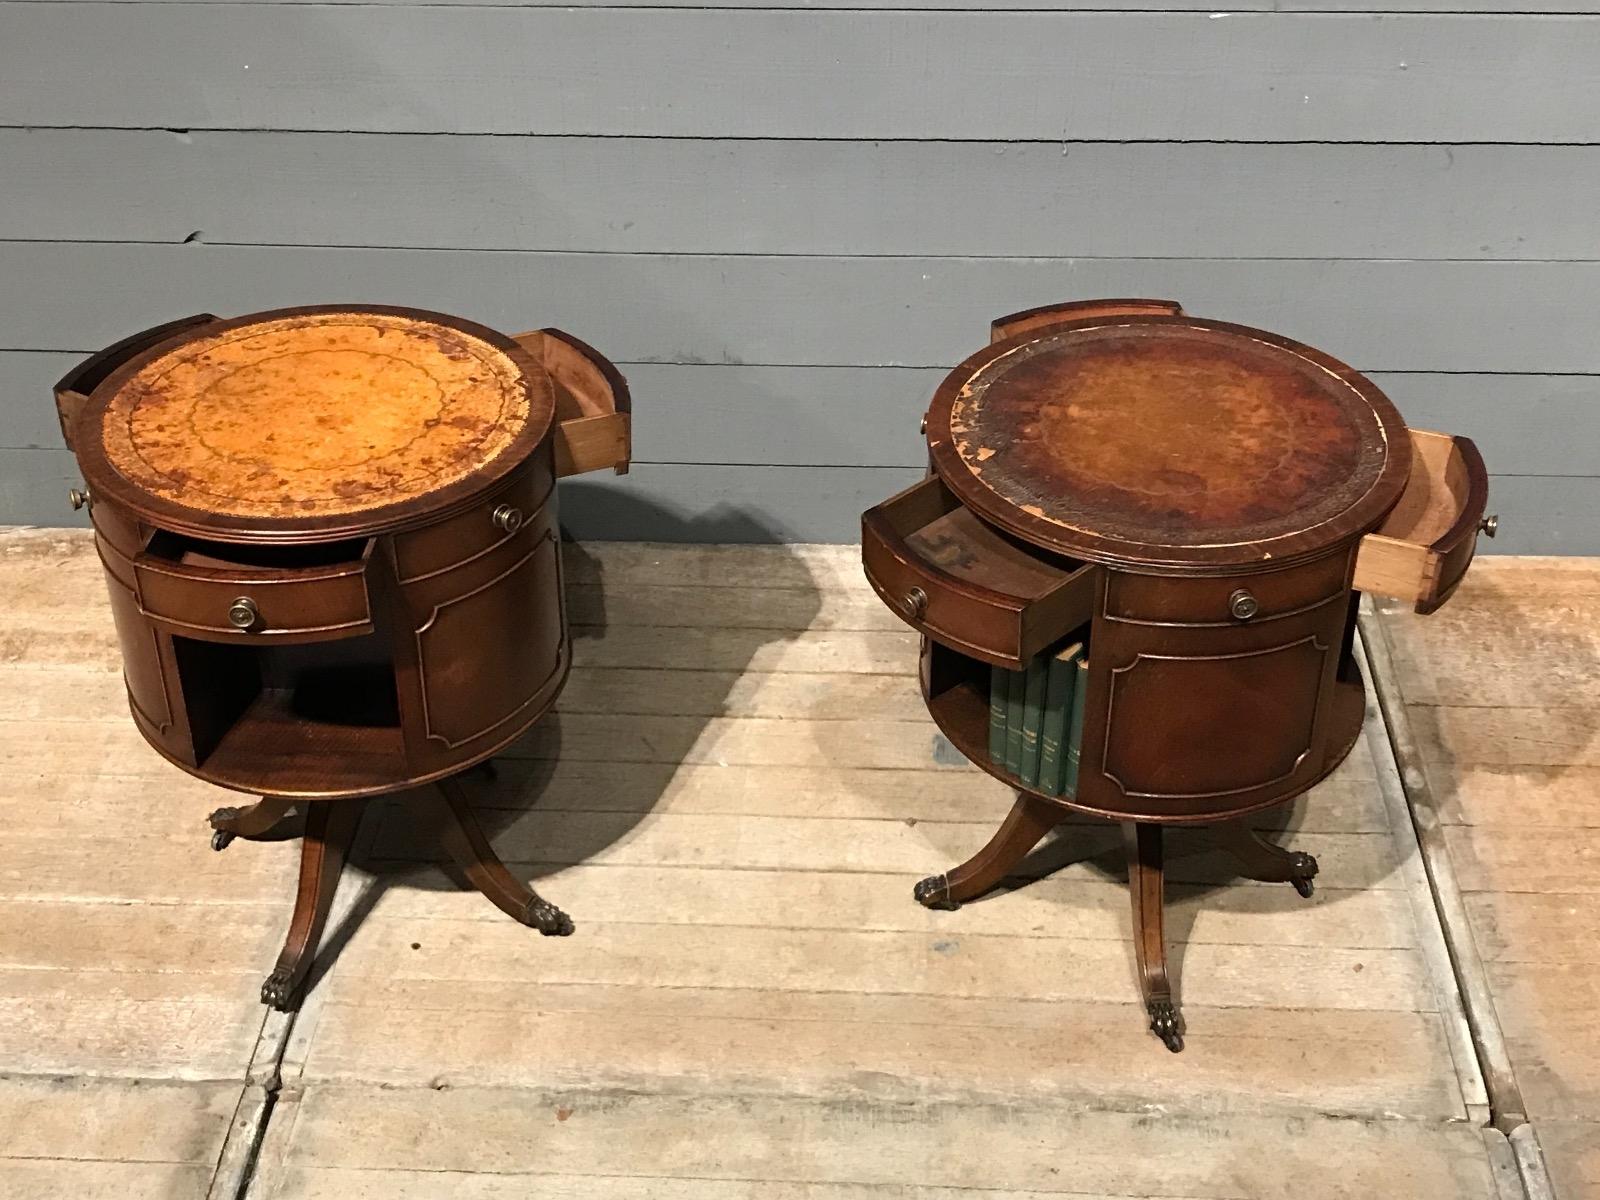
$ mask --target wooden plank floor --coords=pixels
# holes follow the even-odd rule
[[[1600,562],[1574,559],[1486,559],[1478,561],[1450,605],[1426,620],[1389,605],[1380,612],[1430,792],[1444,825],[1450,855],[1526,1113],[1531,1118],[1560,1200],[1600,1199],[1600,887]]]
[[[617,544],[567,548],[578,662],[558,713],[504,759],[498,781],[470,783],[500,851],[578,922],[574,937],[548,940],[511,922],[442,872],[409,797],[371,806],[365,861],[349,870],[329,942],[338,955],[291,1028],[251,1197],[704,1197],[710,1200],[997,1200],[1001,1197],[1503,1197],[1446,1036],[1449,986],[1425,951],[1432,911],[1407,880],[1415,848],[1392,823],[1378,783],[1387,748],[1380,725],[1331,781],[1276,822],[1323,863],[1311,902],[1286,887],[1232,882],[1199,833],[1178,836],[1171,926],[1189,1030],[1188,1050],[1172,1057],[1143,1029],[1116,842],[1102,826],[1072,825],[1038,854],[1041,882],[944,914],[911,902],[913,880],[968,856],[1005,813],[1005,789],[941,749],[914,687],[915,639],[871,596],[850,547],[672,547]],[[218,794],[158,761],[124,715],[95,558],[81,535],[12,532],[0,541],[0,818],[9,834],[0,872],[0,1194],[206,1195],[263,1023],[255,992],[286,922],[294,847],[243,843],[213,855],[199,830]]]
[[[203,1197],[207,1194],[242,1097],[264,1020],[257,990],[286,922],[295,866],[292,845],[253,847],[250,856],[218,856],[208,848],[204,814],[232,795],[182,775],[132,738],[99,567],[89,540],[74,531],[0,533],[0,867],[0,1196]]]

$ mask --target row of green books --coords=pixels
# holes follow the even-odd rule
[[[1033,789],[1047,795],[1073,795],[1077,787],[1088,667],[1084,643],[1075,641],[1060,650],[1037,655],[1023,671],[992,667],[990,691],[990,730],[989,749],[992,761]]]

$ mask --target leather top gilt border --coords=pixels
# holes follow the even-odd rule
[[[155,343],[122,364],[97,385],[75,424],[77,456],[91,493],[162,527],[191,535],[291,544],[391,532],[429,522],[469,506],[527,463],[536,452],[551,453],[555,406],[554,386],[544,367],[509,337],[487,327],[446,314],[406,307],[335,304],[272,310],[192,327]],[[119,468],[119,461],[136,463],[118,419],[126,417],[129,387],[144,384],[140,373],[160,360],[181,356],[186,346],[215,343],[230,333],[255,327],[291,329],[294,319],[350,314],[354,330],[364,315],[378,318],[377,326],[439,336],[441,364],[459,358],[468,384],[474,383],[473,352],[468,341],[449,342],[451,333],[486,344],[502,365],[489,364],[490,380],[503,371],[496,386],[514,401],[513,420],[497,431],[491,418],[478,413],[478,429],[454,439],[447,412],[428,422],[457,458],[436,471],[426,462],[392,502],[383,497],[382,478],[366,487],[354,479],[351,503],[339,504],[339,494],[319,513],[316,503],[272,506],[229,505],[225,496],[214,508],[206,506],[204,487],[188,485],[180,465],[172,486],[166,487],[159,472],[147,481]],[[368,441],[379,449],[404,448],[404,433],[377,425]],[[181,462],[182,444],[195,430],[167,430],[173,462]],[[283,396],[282,420],[306,419],[292,395]],[[341,491],[340,463],[323,464],[328,479]],[[210,417],[225,432],[235,415],[224,408]],[[396,359],[392,371],[407,372],[403,359]],[[480,460],[466,461],[480,447],[485,447]],[[379,363],[383,355],[362,355]]]
[[[1040,547],[1075,558],[1134,568],[1159,568],[1181,574],[1215,574],[1300,561],[1374,528],[1398,501],[1411,471],[1411,442],[1399,412],[1375,385],[1341,361],[1290,339],[1248,327],[1175,313],[1099,315],[1026,329],[972,354],[940,383],[927,416],[927,437],[932,467],[961,502],[999,528]],[[1241,411],[1215,424],[1241,462],[1245,483],[1229,485],[1243,537],[1228,536],[1233,512],[1205,513],[1207,477],[1180,479],[1220,537],[1179,509],[1137,514],[1151,527],[1166,519],[1178,536],[1127,535],[1137,520],[1119,521],[1117,481],[1076,503],[1071,396],[1062,401],[1059,384],[1084,385],[1089,400],[1108,395],[1084,455],[1110,469],[1157,470],[1136,432],[1106,436],[1103,427],[1121,416],[1115,392],[1095,392],[1093,375],[1047,375],[1015,387],[1005,403],[1017,409],[1015,425],[992,421],[983,444],[974,444],[973,400],[1001,360],[1020,362],[1052,343],[1075,350],[1074,334],[1087,346],[1118,343],[1118,330],[1163,348],[1188,342],[1218,348],[1217,362],[1203,359],[1194,371],[1179,354],[1139,399],[1163,420],[1187,402],[1211,403],[1210,385]],[[1335,444],[1277,460],[1270,436],[1295,405],[1312,410],[1311,432]],[[1270,468],[1291,477],[1279,510],[1255,511],[1248,472]],[[1282,375],[1260,397],[1248,394],[1257,370],[1253,361],[1229,362],[1228,354],[1241,346]],[[1036,468],[1040,457],[1053,457],[1030,478],[1023,472],[987,469],[995,463]],[[1296,525],[1295,497],[1305,495],[1308,520]],[[1115,460],[1117,436],[1128,439],[1126,463]],[[1294,403],[1283,411],[1270,401],[1281,393]],[[1129,418],[1136,426],[1140,403],[1132,403]],[[1028,499],[1029,484],[1046,490]],[[1135,502],[1147,498],[1130,484]],[[1097,518],[1096,503],[1111,519]]]

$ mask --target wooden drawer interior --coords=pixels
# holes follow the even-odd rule
[[[555,385],[557,425],[555,447],[556,475],[562,477],[611,467],[618,474],[627,473],[631,457],[631,398],[625,379],[605,357],[573,336],[553,328],[514,335],[513,340],[543,365]]]
[[[1015,668],[1092,616],[1094,568],[1026,546],[990,526],[961,505],[937,477],[931,477],[863,514],[863,561],[870,581],[898,616],[937,641],[993,664]]]
[[[1471,561],[1487,501],[1487,476],[1481,456],[1470,439],[1428,431],[1411,430],[1412,468],[1405,492],[1379,528],[1363,538],[1358,549],[1353,588],[1414,603],[1419,612],[1430,612],[1448,599]]]

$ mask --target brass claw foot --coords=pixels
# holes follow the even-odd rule
[[[948,877],[943,874],[923,878],[915,885],[913,893],[915,900],[929,909],[948,911],[955,911],[961,907],[960,902],[951,898]]]
[[[1312,855],[1298,851],[1292,852],[1291,875],[1290,881],[1301,898],[1310,898],[1315,890],[1313,881],[1319,870],[1319,865]]]
[[[213,831],[210,844],[213,851],[221,851],[226,849],[235,838],[235,834],[225,830],[218,829]]]
[[[1175,1053],[1183,1051],[1184,1044],[1181,1032],[1181,1020],[1173,1003],[1169,1001],[1151,1001],[1148,1005],[1151,1031],[1162,1040],[1168,1050]]]
[[[574,931],[574,925],[570,917],[557,907],[541,898],[535,897],[528,905],[521,919],[523,923],[535,928],[545,936],[570,936]]]
[[[260,994],[262,1003],[278,1011],[289,1011],[296,991],[290,968],[280,967],[272,972],[263,983]]]

